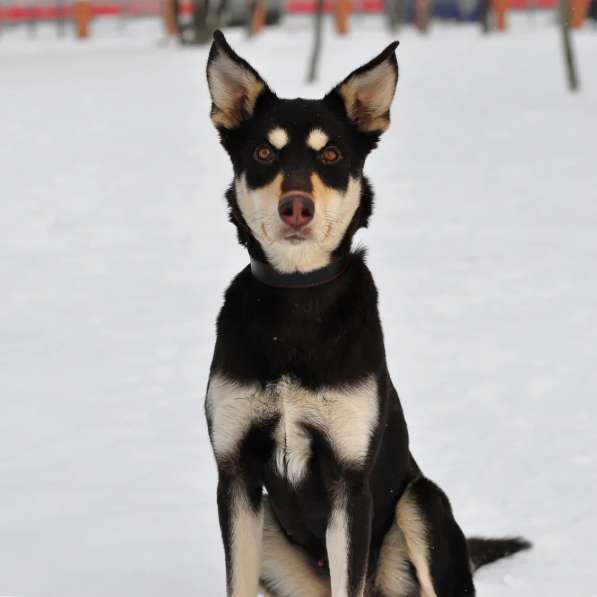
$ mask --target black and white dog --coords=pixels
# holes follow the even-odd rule
[[[529,546],[522,539],[466,540],[453,516],[447,496],[423,475],[409,451],[409,437],[399,399],[388,372],[374,282],[361,253],[351,251],[352,236],[367,223],[372,211],[372,189],[363,174],[364,161],[390,123],[389,113],[398,77],[395,42],[367,64],[354,71],[321,100],[279,99],[254,69],[231,49],[221,32],[215,33],[206,71],[212,100],[211,118],[232,161],[235,179],[227,194],[231,219],[252,263],[238,274],[227,291],[217,324],[217,338],[206,398],[207,421],[219,474],[217,499],[226,559],[228,596],[253,597],[260,591],[278,597],[458,597],[474,595],[472,572],[479,566]]]

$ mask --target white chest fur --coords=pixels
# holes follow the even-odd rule
[[[274,461],[279,473],[296,486],[303,479],[311,453],[311,438],[304,425],[315,428],[326,437],[336,456],[343,463],[357,465],[363,462],[366,457],[378,415],[377,385],[375,379],[371,376],[352,386],[325,388],[314,391],[306,389],[287,376],[263,388],[259,384],[241,385],[217,374],[210,379],[207,395],[207,406],[212,422],[212,437],[216,459],[233,458],[243,439],[253,424],[270,420],[277,420],[274,433],[275,445]]]

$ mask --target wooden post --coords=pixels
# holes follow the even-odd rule
[[[177,23],[176,4],[175,0],[163,0],[160,5],[161,7],[165,32],[168,37],[173,38],[177,36]]]
[[[90,33],[90,25],[92,18],[92,8],[90,0],[75,0],[73,7],[73,16],[77,37],[80,39],[85,39],[89,37]]]
[[[336,0],[335,12],[336,22],[336,29],[339,34],[342,35],[348,34],[349,30],[349,20],[351,7],[350,4],[351,0]]]
[[[415,20],[417,28],[423,33],[427,32],[429,20],[429,0],[416,0],[416,11]]]
[[[491,0],[496,22],[496,26],[498,30],[503,31],[507,30],[507,18],[508,0]]]
[[[573,28],[578,28],[582,27],[584,23],[588,13],[589,3],[585,0],[570,0],[570,26]]]
[[[267,13],[267,9],[266,0],[256,0],[253,4],[253,8],[251,12],[250,19],[250,23],[249,32],[250,36],[254,36],[261,32],[266,22]]]

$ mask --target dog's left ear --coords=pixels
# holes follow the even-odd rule
[[[395,51],[399,42],[395,41],[391,44],[374,59],[354,71],[328,94],[325,99],[334,101],[341,100],[347,116],[360,132],[380,134],[388,128],[390,123],[390,108],[394,95],[398,79],[398,66]]]
[[[217,128],[230,129],[236,128],[253,115],[258,98],[263,94],[272,94],[265,82],[253,67],[241,57],[237,55],[227,42],[221,31],[216,29],[207,64],[207,80],[212,101],[211,120]]]

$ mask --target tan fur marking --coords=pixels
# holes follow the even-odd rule
[[[233,576],[231,580],[232,596],[237,597],[255,597],[258,587],[260,563],[262,558],[263,512],[255,513],[248,503],[241,491],[233,490],[232,517],[231,556],[233,564]]]
[[[261,572],[261,580],[274,591],[277,597],[330,597],[329,580],[323,578],[316,573],[312,564],[301,549],[291,544],[282,532],[274,518],[267,501],[264,506],[264,527]]]
[[[325,184],[315,172],[311,177],[314,198],[316,206],[316,213],[319,209],[325,220],[333,221],[326,232],[325,244],[329,249],[330,253],[338,246],[360,203],[361,191],[361,181],[350,177],[348,186],[345,192],[341,193]]]
[[[317,174],[312,174],[313,198],[316,206],[314,218],[309,225],[310,237],[300,244],[292,244],[280,237],[286,227],[282,222],[278,213],[278,203],[281,196],[282,174],[278,174],[270,184],[256,189],[249,189],[244,175],[235,181],[235,185],[238,204],[245,220],[262,247],[272,265],[281,272],[307,272],[328,265],[333,251],[339,244],[360,202],[361,192],[361,181],[350,177],[347,190],[343,193],[325,185]]]
[[[238,205],[246,222],[259,242],[264,246],[268,245],[274,240],[273,235],[268,234],[268,230],[281,224],[278,212],[278,203],[282,193],[281,189],[284,175],[280,172],[270,183],[257,189],[249,189],[244,174],[235,182]]]
[[[415,585],[410,574],[409,565],[408,550],[403,532],[395,521],[387,533],[381,547],[378,561],[378,565],[374,581],[375,594],[381,594],[388,597],[410,597],[415,589]]]
[[[407,489],[399,501],[397,507],[396,519],[405,539],[409,556],[416,570],[418,579],[421,586],[421,597],[437,597],[431,578],[429,549],[426,524],[414,498]]]

